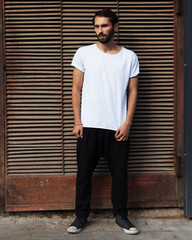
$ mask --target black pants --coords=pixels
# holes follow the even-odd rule
[[[112,185],[111,196],[113,207],[113,212],[114,216],[120,215],[127,218],[127,200],[128,196],[127,189],[127,165],[129,150],[129,141],[122,142],[118,142],[115,138],[115,131],[102,129],[90,128],[83,128],[83,139],[78,139],[77,146],[77,162],[78,168],[76,184],[76,216],[80,218],[89,216],[90,209],[91,191],[91,182],[92,174],[96,166],[101,155],[103,154],[106,158],[108,162],[109,168],[112,178]]]

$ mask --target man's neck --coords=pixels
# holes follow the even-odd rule
[[[114,41],[112,41],[106,44],[104,44],[98,41],[96,44],[99,49],[105,53],[112,54],[118,53],[121,49],[122,47],[118,45],[116,45]]]

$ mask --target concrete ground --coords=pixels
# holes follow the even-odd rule
[[[174,239],[185,240],[192,240],[192,221],[183,215],[183,210],[173,209],[168,209],[160,210],[155,210],[129,211],[130,220],[139,228],[140,232],[138,235],[129,235],[123,232],[120,228],[115,225],[113,217],[109,212],[105,213],[102,212],[92,213],[89,219],[89,222],[84,230],[78,234],[68,234],[66,231],[67,226],[70,224],[74,217],[73,212],[67,213],[63,212],[35,213],[18,213],[0,214],[0,240],[27,240],[31,239],[40,240],[69,240],[73,239],[84,240],[122,240],[129,239],[155,240],[166,239],[170,240]]]

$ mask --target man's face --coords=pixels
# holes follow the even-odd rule
[[[116,26],[112,26],[112,23],[111,23],[109,18],[107,17],[103,17],[97,16],[96,18],[95,16],[94,29],[95,27],[95,32],[99,41],[104,44],[108,43],[113,37],[114,35],[115,29],[116,31]]]

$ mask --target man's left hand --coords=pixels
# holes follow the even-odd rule
[[[129,136],[130,125],[129,124],[125,124],[125,123],[121,125],[117,130],[115,134],[115,137],[117,141],[127,141]]]

